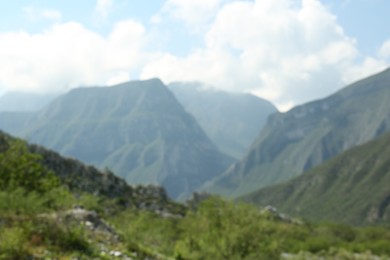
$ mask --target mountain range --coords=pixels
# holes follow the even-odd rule
[[[268,119],[267,123],[244,158],[232,166],[224,173],[211,182],[206,184],[203,190],[232,197],[237,197],[260,189],[264,187],[286,181],[301,174],[305,171],[324,162],[350,148],[367,142],[390,130],[390,68],[382,72],[354,83],[326,98],[298,106],[285,113],[272,114]]]
[[[84,162],[104,168],[106,167],[133,184],[160,184],[164,186],[171,197],[176,198],[187,196],[207,181],[215,177],[226,169],[233,161],[230,157],[221,153],[209,139],[193,117],[187,113],[166,86],[158,78],[145,81],[134,81],[110,87],[91,87],[74,89],[52,101],[48,106],[38,112],[30,114],[19,113],[20,117],[14,117],[16,122],[12,122],[12,113],[2,113],[0,124],[2,129],[59,152],[64,155],[76,158]]]
[[[218,147],[221,151],[239,160],[243,157],[255,139],[266,122],[268,116],[273,113],[277,112],[277,108],[268,101],[250,94],[235,93],[220,91],[196,82],[190,83],[176,82],[168,85],[169,89],[173,92],[179,101],[189,113],[193,115],[199,124],[210,138]]]
[[[350,149],[320,165],[293,179],[288,182],[265,188],[240,198],[241,200],[261,206],[273,205],[283,212],[317,221],[334,221],[357,225],[379,223],[390,223],[390,133],[386,133],[378,138],[365,144]]]

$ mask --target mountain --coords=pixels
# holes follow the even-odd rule
[[[380,137],[363,145],[355,147],[341,154],[297,177],[285,183],[267,187],[243,197],[242,200],[262,206],[273,205],[283,212],[319,221],[320,220],[343,222],[351,224],[365,224],[383,222],[390,225],[390,132]]]
[[[299,175],[303,172],[350,148],[373,139],[383,133],[390,130],[390,69],[357,82],[324,99],[316,101],[296,107],[285,113],[278,113],[270,116],[265,126],[247,154],[242,160],[234,165],[222,175],[205,186],[205,190],[233,197],[252,192],[261,188],[282,182]]]
[[[231,93],[207,88],[201,83],[189,83],[178,82],[167,85],[188,112],[192,114],[210,138],[219,148],[223,152],[237,159],[241,159],[257,136],[264,125],[268,116],[273,113],[277,112],[276,108],[269,102],[265,100],[249,94]]]
[[[13,111],[26,112],[37,111],[41,109],[50,103],[54,98],[58,96],[57,94],[40,94],[21,92],[8,92],[0,97],[0,111]]]
[[[74,157],[84,162],[95,165],[101,168],[107,167],[121,177],[125,178],[130,184],[160,184],[164,186],[171,197],[178,198],[189,194],[204,183],[224,171],[233,160],[219,151],[215,145],[211,142],[192,116],[185,111],[165,85],[158,79],[130,82],[110,87],[94,87],[74,89],[56,99],[26,122],[21,129],[13,132],[34,142],[59,152],[64,155]],[[10,130],[7,125],[0,123],[4,130]]]

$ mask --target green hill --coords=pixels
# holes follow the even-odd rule
[[[255,191],[261,188],[282,182],[299,175],[303,172],[350,148],[373,139],[383,133],[390,130],[390,69],[357,82],[324,99],[316,101],[296,107],[285,113],[271,114],[267,123],[245,157],[217,179],[207,185],[206,190],[229,196],[238,196]]]
[[[187,196],[205,182],[217,176],[225,170],[232,161],[232,159],[218,151],[215,145],[211,142],[192,116],[186,112],[176,100],[174,96],[160,80],[154,79],[146,81],[134,81],[110,87],[95,87],[75,89],[59,97],[25,123],[19,131],[10,128],[11,124],[0,123],[0,127],[29,140],[59,152],[64,155],[73,157],[90,164],[103,168],[107,167],[119,176],[125,178],[130,184],[159,184],[165,187],[169,195],[176,199],[182,196]],[[15,122],[12,126],[23,125]]]
[[[232,93],[206,88],[200,83],[188,83],[178,82],[167,85],[187,111],[192,114],[203,129],[221,151],[237,159],[241,159],[252,143],[255,139],[266,122],[268,116],[273,113],[277,112],[276,108],[269,102],[265,100],[249,94],[236,93]]]
[[[302,175],[282,184],[265,188],[245,196],[241,200],[262,206],[271,205],[276,207],[283,212],[317,221],[321,220],[342,222],[351,224],[390,223],[390,132],[379,138],[360,146],[355,147],[333,158],[321,165],[310,170]]]

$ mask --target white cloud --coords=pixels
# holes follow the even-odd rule
[[[216,14],[218,9],[222,3],[228,1],[226,0],[167,0],[164,5],[160,13],[152,18],[152,22],[156,23],[160,23],[166,16],[170,17],[186,24],[191,31],[197,33],[201,32],[204,28]]]
[[[125,82],[129,81],[130,79],[130,77],[129,72],[125,71],[119,71],[114,74],[106,81],[105,85],[110,86]]]
[[[350,83],[355,81],[366,77],[376,73],[385,69],[390,65],[384,60],[379,59],[371,57],[366,57],[363,61],[363,62],[357,64],[353,64],[347,68],[343,74],[343,82],[347,82]]]
[[[388,41],[384,42],[379,51],[379,56],[386,59],[390,59],[390,40],[386,40]]]
[[[39,34],[31,34],[24,32],[0,33],[0,84],[14,90],[43,91],[54,91],[65,90],[75,86],[84,85],[104,84],[108,82],[112,82],[119,78],[125,79],[124,72],[130,73],[144,63],[142,45],[146,41],[142,24],[129,20],[116,24],[107,38],[87,29],[81,24],[74,22],[54,25],[49,29]]]
[[[358,51],[356,41],[346,35],[338,23],[336,17],[318,0],[255,0],[251,1],[233,0],[168,0],[159,14],[159,19],[174,18],[190,28],[203,41],[203,45],[181,56],[170,53],[162,52],[158,53],[153,50],[146,51],[151,39],[159,39],[157,48],[161,48],[161,38],[149,35],[164,27],[157,26],[149,31],[141,24],[132,20],[127,20],[116,23],[105,37],[75,22],[59,23],[36,35],[25,32],[0,33],[0,88],[43,91],[58,91],[81,85],[111,85],[134,78],[144,78],[159,77],[167,83],[174,81],[201,81],[221,89],[238,92],[250,92],[268,99],[284,111],[292,106],[328,95],[346,84],[376,72],[388,66],[390,55],[390,40],[382,45],[377,56],[365,57]],[[97,1],[96,10],[102,17],[107,15],[113,3],[113,1]],[[172,44],[179,44],[184,39],[180,38],[168,42]]]
[[[200,80],[227,90],[252,92],[262,96],[272,101],[282,109],[286,109],[294,105],[327,95],[344,85],[382,68],[386,64],[379,59],[369,58],[360,63],[361,56],[357,48],[355,40],[347,36],[338,24],[335,16],[318,0],[257,0],[253,1],[237,1],[225,3],[218,11],[207,29],[204,40],[205,48],[194,50],[184,58],[180,58],[167,54],[163,54],[153,62],[149,63],[143,70],[142,77],[146,78],[154,76],[160,77],[167,82],[182,80]],[[190,10],[178,9],[176,16],[188,21],[192,21]],[[384,47],[384,52],[388,49]]]
[[[23,8],[23,11],[26,16],[32,21],[34,21],[40,19],[46,19],[54,21],[59,21],[62,19],[62,15],[60,11],[51,9],[38,9],[31,6],[30,6]]]
[[[105,18],[109,15],[108,14],[111,9],[113,4],[113,0],[97,0],[97,1],[95,9],[97,13],[98,14],[102,17]]]

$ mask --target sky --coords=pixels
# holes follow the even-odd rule
[[[43,0],[19,1],[2,1],[0,21],[0,94],[11,91],[39,92],[64,92],[79,86],[109,86],[126,81],[158,77],[166,84],[177,81],[199,81],[221,90],[251,93],[269,100],[284,112],[293,106],[324,97],[357,80],[387,68],[390,63],[390,0],[152,0],[69,0],[65,1]]]

